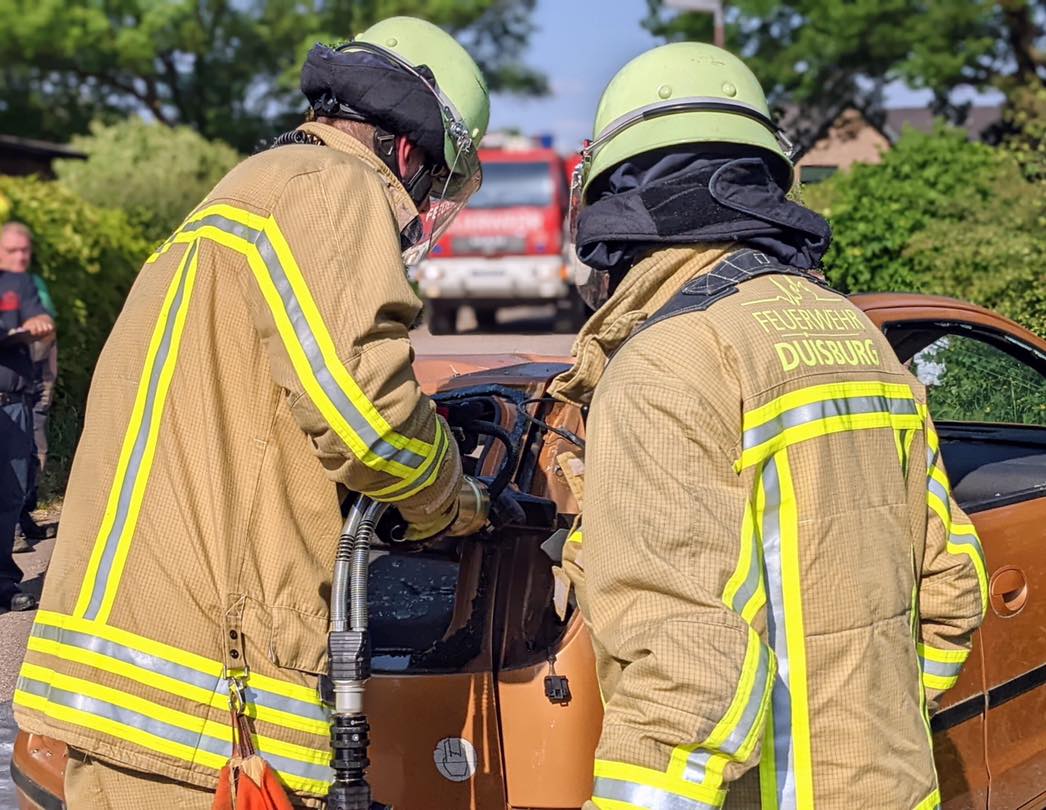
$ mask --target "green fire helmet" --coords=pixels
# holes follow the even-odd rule
[[[763,149],[775,158],[775,174],[790,187],[793,176],[790,145],[772,121],[764,93],[756,77],[740,59],[720,48],[705,43],[681,42],[657,47],[631,60],[615,75],[603,93],[596,113],[593,141],[583,150],[579,191],[586,196],[591,182],[626,159],[655,149],[693,143],[735,144]]]
[[[383,20],[371,26],[353,39],[352,44],[368,43],[394,55],[411,68],[427,66],[434,76],[442,103],[451,108],[444,111],[448,123],[455,121],[463,126],[475,150],[486,132],[489,120],[489,94],[485,78],[475,62],[462,45],[449,34],[433,24],[418,18],[398,16]],[[445,158],[448,166],[453,166],[458,157],[460,132],[455,133],[448,127],[445,149]]]

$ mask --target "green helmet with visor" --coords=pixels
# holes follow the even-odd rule
[[[414,178],[404,181],[422,212],[403,254],[408,265],[423,258],[430,245],[443,233],[481,184],[482,174],[477,150],[489,122],[489,93],[482,72],[467,51],[451,35],[425,20],[407,17],[393,17],[374,24],[351,41],[336,48],[314,47],[303,71],[302,89],[319,114],[380,123],[391,134],[406,136],[423,148],[428,162],[423,172],[431,176],[431,185],[421,185],[424,201],[415,195]],[[436,133],[428,124],[437,113]]]
[[[787,189],[793,181],[792,146],[771,119],[765,96],[756,77],[742,61],[729,52],[706,43],[682,42],[657,47],[631,60],[611,80],[599,101],[592,140],[585,143],[571,182],[571,235],[575,237],[578,214],[591,200],[591,191],[599,185],[598,181],[622,162],[650,151],[695,143],[732,144],[767,152],[776,178]],[[605,298],[609,280],[596,271],[575,263],[575,282],[583,296],[595,307]]]

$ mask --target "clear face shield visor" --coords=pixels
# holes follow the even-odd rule
[[[775,136],[785,155],[791,159],[796,149],[789,140],[762,111],[743,103],[708,97],[690,97],[651,104],[637,109],[611,122],[591,141],[586,141],[579,153],[581,158],[574,170],[571,178],[569,214],[570,253],[572,265],[572,278],[582,299],[593,309],[598,309],[610,296],[610,277],[607,271],[589,267],[581,263],[576,251],[578,219],[585,206],[584,191],[595,155],[614,138],[637,124],[667,115],[696,112],[722,112],[745,116],[763,125]]]
[[[467,125],[452,102],[438,87],[431,78],[423,74],[394,52],[370,43],[354,41],[343,46],[339,50],[365,50],[380,56],[408,72],[422,83],[437,100],[443,121],[444,130],[450,142],[452,155],[444,155],[445,164],[432,173],[432,185],[427,206],[402,234],[404,263],[409,266],[418,263],[426,257],[431,247],[449,227],[457,215],[482,183],[482,172],[478,154]]]

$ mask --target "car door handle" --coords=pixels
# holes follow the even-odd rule
[[[1012,566],[1008,566],[998,570],[992,575],[989,587],[989,598],[993,611],[1002,618],[1008,618],[1014,616],[1022,610],[1027,600],[1028,592],[1027,580],[1022,570]]]

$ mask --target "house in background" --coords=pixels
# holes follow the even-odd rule
[[[873,125],[859,111],[852,109],[844,111],[821,139],[798,160],[799,178],[804,185],[820,182],[840,170],[845,170],[855,163],[879,163],[883,152],[891,148],[907,125],[922,132],[931,132],[935,122],[934,113],[925,106],[887,109],[885,124],[881,127]],[[1002,106],[981,106],[971,108],[963,125],[971,139],[980,140],[987,129],[1001,120]]]
[[[0,175],[16,176],[37,175],[49,179],[55,178],[51,162],[56,159],[86,159],[86,155],[65,145],[9,135],[0,134]]]

